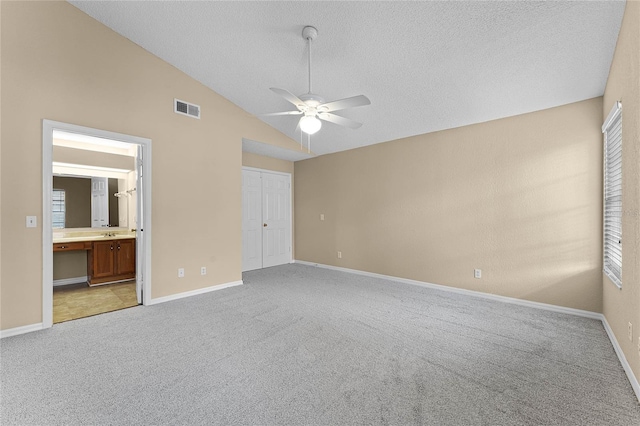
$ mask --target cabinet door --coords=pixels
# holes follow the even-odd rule
[[[136,270],[135,252],[136,248],[135,243],[135,239],[128,239],[115,242],[117,244],[116,255],[116,275],[129,274],[135,274]]]
[[[114,264],[114,253],[115,245],[113,241],[105,241],[101,242],[94,242],[93,247],[93,278],[107,277],[108,276],[114,275],[115,271]]]

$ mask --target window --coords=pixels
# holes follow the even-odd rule
[[[65,190],[57,189],[53,189],[52,202],[52,210],[53,228],[65,228],[65,215],[66,211],[65,206]]]
[[[604,232],[603,262],[604,272],[617,286],[621,288],[622,264],[622,116],[621,111],[622,105],[617,101],[602,127],[604,135],[604,220],[603,228]]]

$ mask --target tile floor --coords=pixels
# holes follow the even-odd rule
[[[127,282],[110,284],[100,286],[90,287],[85,283],[76,284],[54,287],[53,294],[53,322],[57,323],[90,316],[136,306],[138,305],[136,297],[135,286],[135,279]]]

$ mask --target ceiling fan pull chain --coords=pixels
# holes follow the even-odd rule
[[[310,153],[310,134],[307,134],[308,138],[307,137],[308,141],[308,153]]]

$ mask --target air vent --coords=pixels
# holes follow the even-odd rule
[[[200,108],[198,105],[192,104],[176,99],[174,99],[174,112],[179,114],[186,115],[191,117],[200,119]]]

